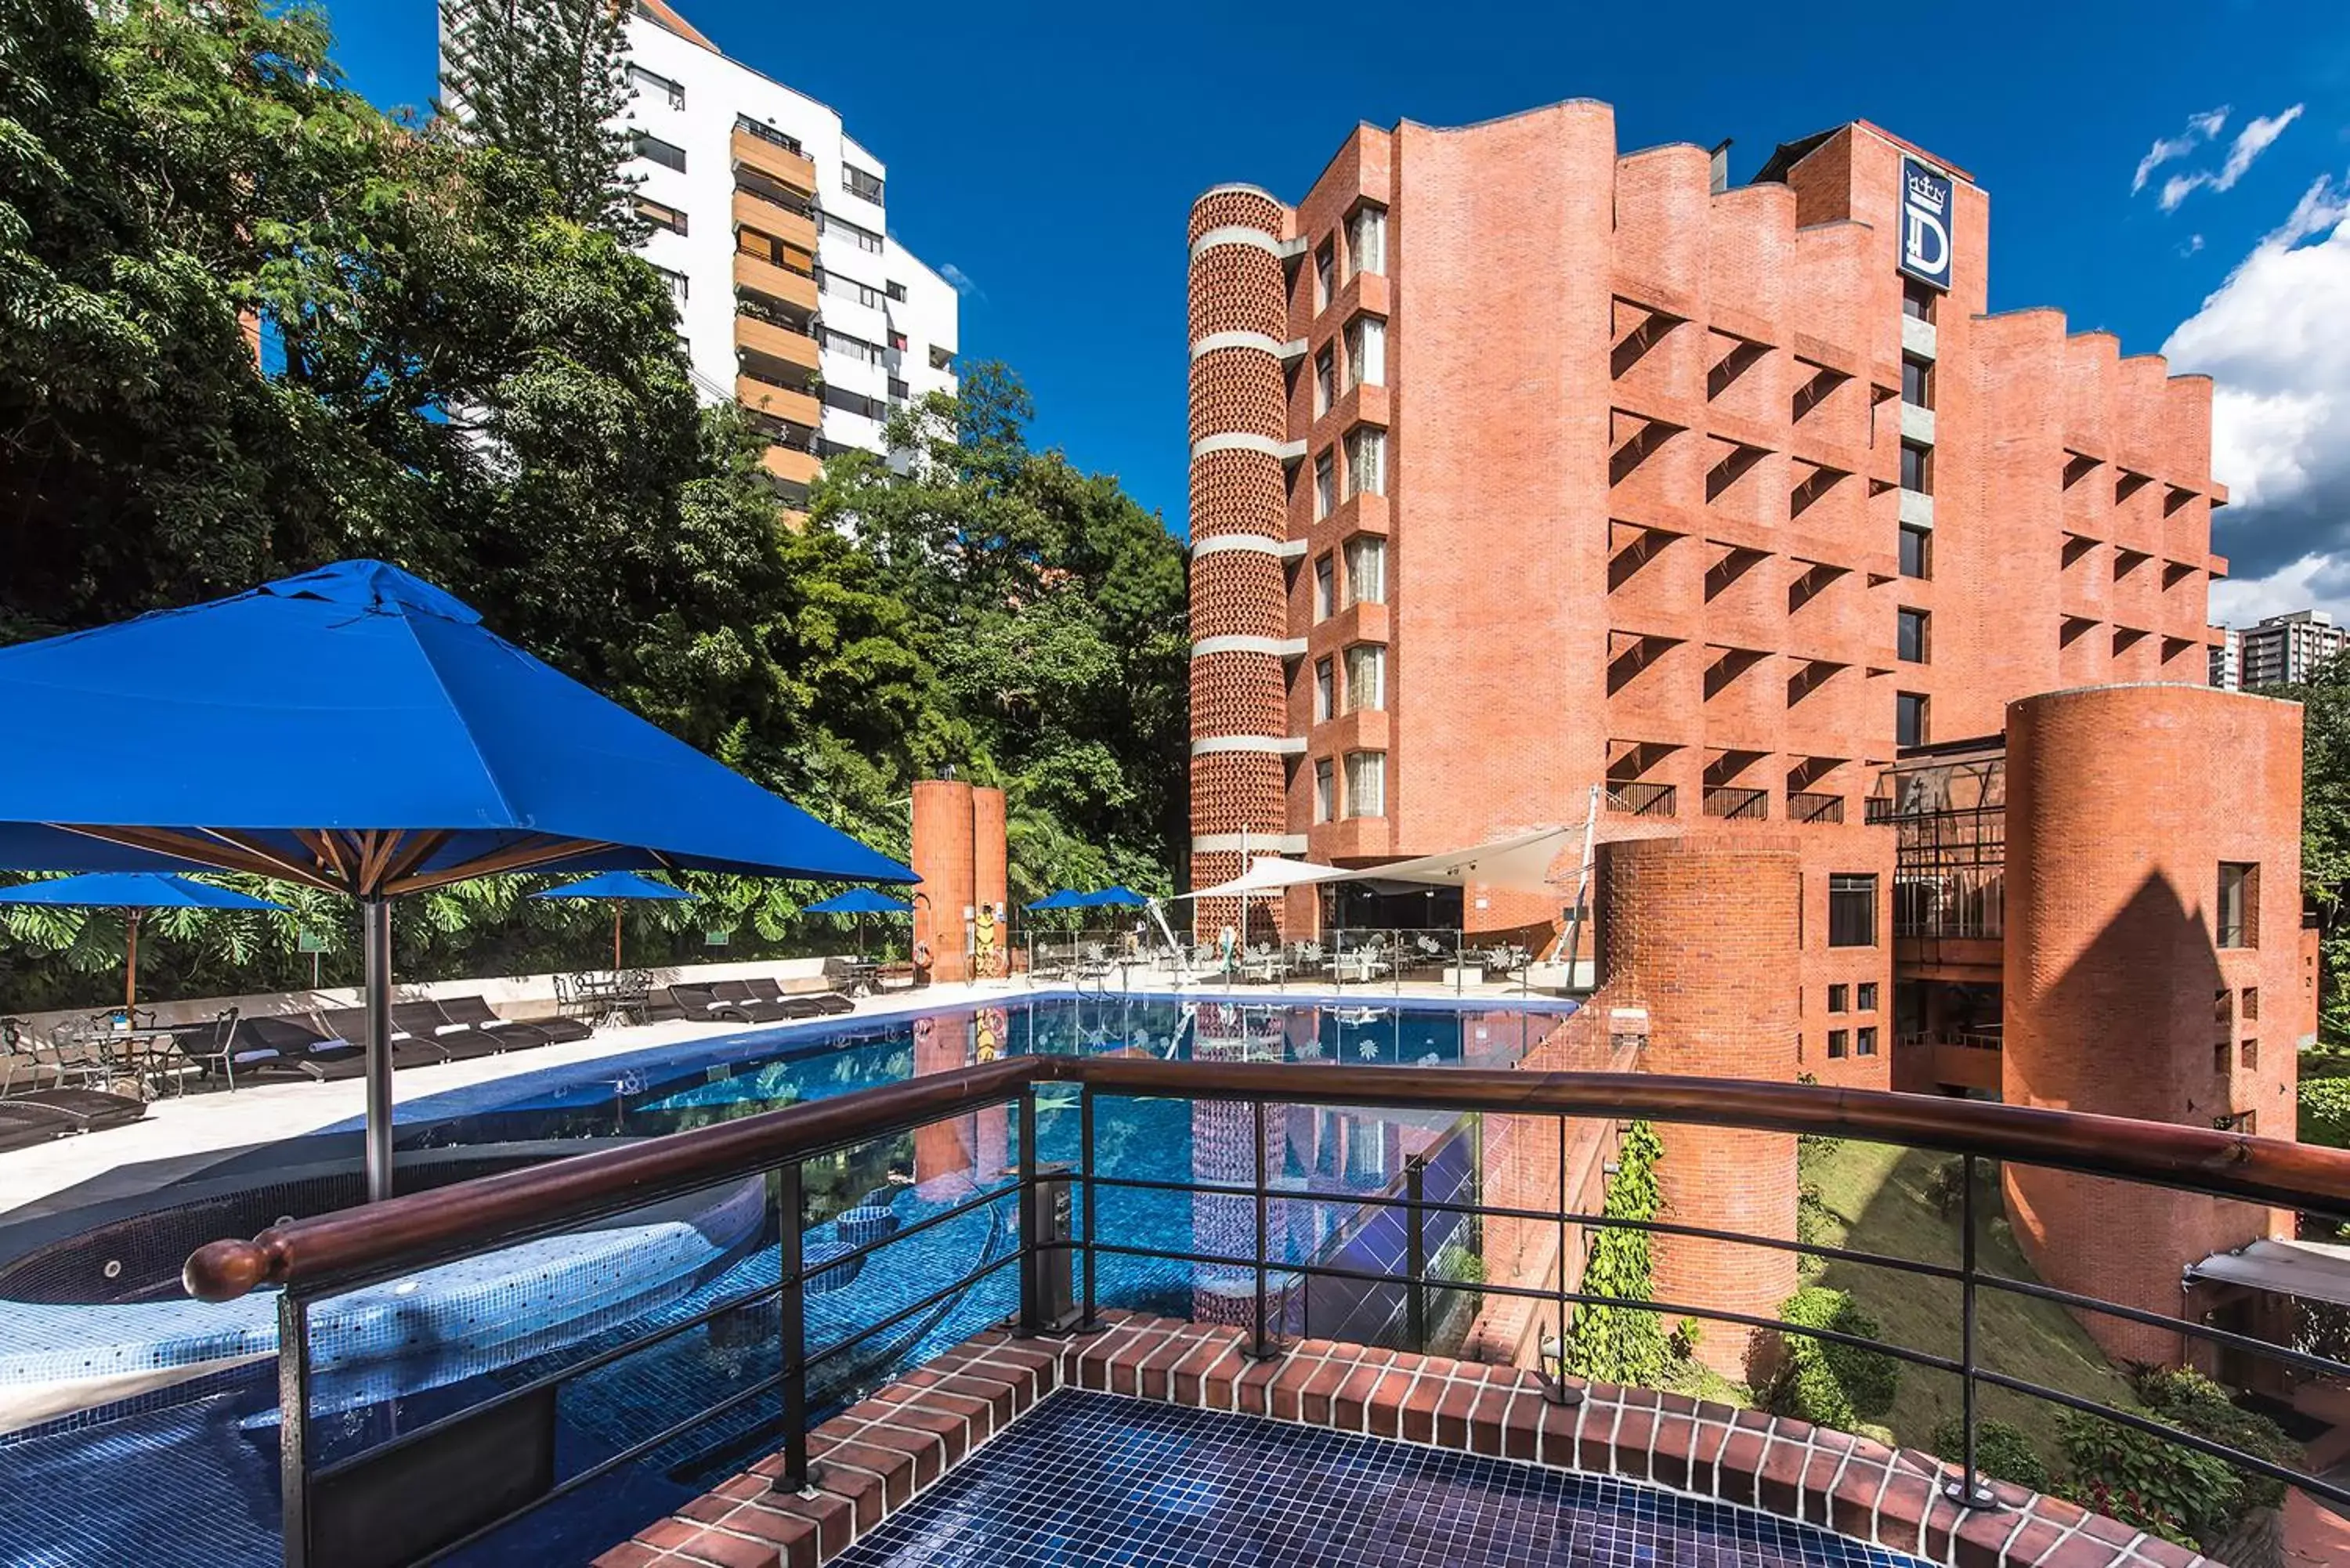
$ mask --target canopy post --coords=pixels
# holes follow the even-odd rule
[[[617,978],[622,970],[622,929],[623,908],[616,899],[613,904],[613,971]]]
[[[392,1089],[390,968],[391,950],[389,900],[379,893],[361,896],[367,1023],[365,1047],[366,1108],[365,1157],[369,1202],[381,1201],[392,1197]]]
[[[136,1027],[135,1001],[137,988],[138,944],[141,911],[134,908],[128,912],[127,933],[125,1008],[126,1026]]]

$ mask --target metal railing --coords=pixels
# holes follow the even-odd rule
[[[1310,939],[1276,939],[1266,931],[1261,900],[1251,919],[1252,940],[1226,944],[1211,937],[1169,948],[1165,935],[1149,922],[1139,935],[1129,928],[1030,929],[1022,939],[1026,977],[1033,984],[1072,984],[1084,991],[1160,991],[1178,984],[1289,991],[1404,994],[1407,986],[1448,988],[1456,995],[1500,984],[1532,992],[1532,971],[1541,958],[1528,930],[1479,932],[1452,928],[1325,928]]]
[[[1769,792],[1766,788],[1733,786],[1707,786],[1701,797],[1701,810],[1704,816],[1733,820],[1766,820],[1769,815]]]
[[[1677,815],[1677,788],[1674,784],[1638,781],[1608,784],[1606,792],[1607,809],[1613,814],[1638,816],[1672,816]]]
[[[797,156],[806,157],[804,145],[796,139],[773,127],[738,113],[735,122],[735,128]]]
[[[1791,792],[1786,801],[1789,818],[1796,822],[1841,823],[1846,819],[1845,798],[1839,794],[1816,792]]]
[[[1978,1359],[1980,1296],[1988,1290],[2113,1316],[2328,1377],[2350,1377],[2350,1365],[2210,1325],[1982,1271],[1977,1252],[1980,1161],[1992,1159],[2350,1217],[2350,1153],[2220,1130],[1986,1103],[1788,1084],[1628,1075],[1099,1056],[1013,1056],[271,1228],[255,1239],[213,1241],[187,1260],[185,1287],[203,1301],[226,1301],[277,1285],[285,1560],[289,1568],[435,1563],[759,1397],[781,1394],[781,1428],[758,1435],[783,1453],[776,1490],[798,1492],[809,1484],[809,1369],[1016,1262],[1019,1333],[1082,1332],[1097,1322],[1099,1259],[1128,1256],[1232,1270],[1250,1281],[1249,1354],[1282,1355],[1295,1282],[1324,1278],[1405,1292],[1409,1348],[1426,1348],[1429,1293],[1461,1284],[1432,1273],[1425,1245],[1407,1245],[1401,1272],[1272,1256],[1271,1204],[1316,1200],[1402,1208],[1415,1237],[1431,1215],[1513,1220],[1555,1229],[1562,1265],[1550,1286],[1482,1281],[1474,1290],[1549,1306],[1570,1335],[1569,1307],[1626,1307],[1853,1345],[1960,1378],[1963,1449],[1945,1493],[1964,1508],[1998,1504],[1976,1467],[1977,1396],[1985,1387],[2033,1397],[2157,1437],[2336,1503],[2350,1504],[2350,1489],[2137,1413],[1983,1366]],[[777,1208],[777,1281],[402,1431],[352,1458],[316,1457],[309,1310],[319,1300],[749,1178],[764,1178]],[[1570,1210],[1566,1184],[1568,1121],[1581,1117],[1835,1136],[1941,1151],[1962,1157],[1960,1262],[1952,1266],[1678,1220],[1617,1219]],[[812,1262],[804,1257],[798,1206],[806,1162],[890,1134],[1006,1104],[1018,1107],[1012,1180],[917,1226],[1016,1196],[1018,1246],[819,1351],[807,1347],[804,1297],[811,1280],[912,1235],[918,1227]],[[1566,1289],[1567,1230],[1615,1227],[1906,1272],[1959,1286],[1960,1339],[1956,1357],[1695,1303],[1625,1297]],[[1268,1107],[1280,1105],[1556,1118],[1562,1156],[1556,1205],[1538,1208],[1436,1199],[1416,1182],[1375,1193],[1276,1189],[1270,1171]],[[566,1477],[511,1463],[517,1427],[551,1426],[559,1386],[652,1343],[771,1300],[776,1307],[776,1369]],[[1155,1180],[1103,1174],[1096,1158],[1097,1101],[1172,1097],[1248,1106],[1255,1152],[1247,1181]],[[1253,1202],[1253,1243],[1246,1253],[1179,1250],[1098,1233],[1097,1196],[1118,1189]],[[1045,1167],[1037,1159],[1041,1091],[1070,1087],[1078,1125],[1075,1167]],[[1548,1397],[1570,1404],[1581,1394],[1564,1376],[1544,1376]],[[401,1503],[420,1484],[438,1485],[432,1510]]]

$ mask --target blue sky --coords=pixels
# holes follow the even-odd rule
[[[1704,0],[1647,6],[1356,4],[1283,15],[1268,5],[752,5],[749,0],[676,0],[683,13],[732,55],[831,104],[889,167],[892,226],[920,255],[967,275],[962,348],[1014,365],[1037,399],[1036,440],[1114,473],[1180,531],[1185,508],[1184,218],[1191,197],[1210,183],[1240,179],[1297,196],[1357,119],[1460,124],[1573,96],[1611,101],[1624,148],[1733,137],[1732,178],[1745,179],[1776,143],[1851,118],[1868,118],[1970,171],[1993,199],[1992,308],[2054,304],[2076,325],[2117,331],[2127,353],[2174,348],[2222,380],[2221,473],[2255,503],[2226,513],[2220,545],[2250,580],[2222,593],[2236,619],[2280,594],[2350,606],[2350,8],[2338,0],[2046,0],[1949,6],[1724,5]],[[433,91],[433,12],[419,0],[331,0],[341,60],[353,83],[381,105],[422,104]],[[2137,184],[2138,167],[2164,141],[2188,143]]]

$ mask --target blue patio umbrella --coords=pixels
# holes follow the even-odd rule
[[[808,913],[848,913],[858,916],[858,945],[861,958],[864,950],[864,917],[869,913],[910,914],[914,906],[868,888],[853,888],[806,907]]]
[[[680,888],[628,872],[610,872],[531,894],[534,898],[607,900],[612,902],[613,939],[613,969],[616,973],[622,968],[622,904],[629,901],[675,901],[694,899],[697,896]]]
[[[387,1196],[390,1179],[390,898],[495,873],[678,868],[872,882],[911,882],[909,869],[822,823],[487,630],[474,611],[442,590],[382,562],[350,560],[221,600],[0,649],[0,704],[14,734],[39,744],[98,732],[140,752],[95,767],[0,769],[0,868],[246,871],[358,898],[363,909],[369,998],[368,1156],[370,1196]]]
[[[1090,908],[1109,907],[1145,907],[1151,901],[1147,898],[1119,884],[1097,891],[1078,896],[1078,906]]]
[[[1070,889],[1059,889],[1024,907],[1030,911],[1059,910],[1086,907],[1087,896]]]
[[[36,881],[0,889],[0,903],[34,906],[120,909],[127,911],[125,1015],[135,1006],[140,920],[145,909],[182,908],[284,912],[284,906],[226,888],[179,876],[151,872],[83,874]]]

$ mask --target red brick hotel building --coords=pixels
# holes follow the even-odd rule
[[[1533,826],[1580,823],[1604,785],[1603,836],[1704,839],[1712,877],[1780,878],[1793,849],[1794,970],[1722,977],[1760,994],[1793,985],[1796,1039],[1754,1044],[1753,1075],[1960,1091],[2175,1120],[2230,1117],[2290,1137],[2293,1047],[2315,1016],[2298,914],[2299,711],[2208,688],[2208,587],[2227,567],[2211,551],[2210,385],[2042,308],[1987,314],[1990,200],[1963,170],[1864,121],[1781,145],[1745,184],[1729,185],[1725,153],[1686,144],[1620,153],[1608,106],[1575,100],[1463,129],[1357,127],[1295,205],[1245,184],[1208,191],[1190,216],[1193,885],[1230,878],[1248,848],[1354,866],[1459,848]],[[1459,918],[1474,929],[1556,917],[1558,899],[1471,888]],[[1753,899],[1698,877],[1670,913],[1693,943]],[[2073,1201],[2053,1178],[2015,1198],[2025,1218]],[[1293,932],[1319,919],[1310,888],[1272,911]],[[1603,967],[1621,898],[1597,898]],[[2178,1259],[2146,1291],[2174,1307]]]

